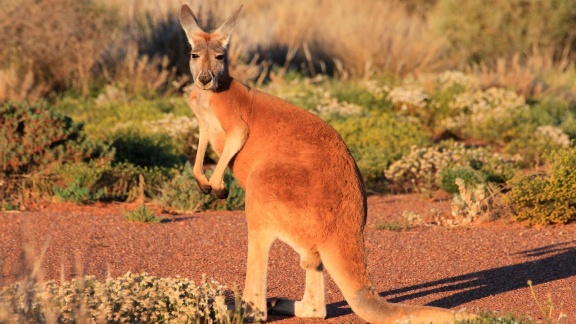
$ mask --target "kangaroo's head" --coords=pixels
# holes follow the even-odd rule
[[[217,91],[228,84],[230,80],[228,72],[228,60],[227,49],[237,18],[242,6],[238,9],[217,29],[210,33],[203,31],[198,25],[197,19],[188,5],[184,4],[181,9],[179,18],[182,26],[192,47],[190,65],[190,67],[194,82],[200,89],[206,90]]]

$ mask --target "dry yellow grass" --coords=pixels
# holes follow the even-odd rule
[[[252,51],[259,49],[265,57],[273,48],[283,48],[289,53],[298,52],[299,56],[318,63],[321,59],[333,61],[324,63],[330,65],[337,61],[343,72],[358,76],[366,76],[378,72],[404,73],[441,67],[444,50],[443,45],[427,36],[427,26],[425,20],[420,16],[408,14],[405,5],[400,1],[386,1],[366,0],[360,5],[351,2],[318,0],[306,1],[295,1],[281,0],[272,2],[263,0],[233,0],[199,1],[187,1],[197,15],[202,26],[207,29],[212,28],[240,4],[245,4],[234,36],[245,51]],[[157,3],[142,1],[98,0],[106,4],[118,7],[122,16],[129,20],[144,12],[149,12],[157,19],[178,11],[182,1],[165,1]],[[309,53],[304,53],[307,46]]]
[[[364,78],[391,74],[401,76],[459,68],[475,75],[487,86],[495,85],[508,87],[526,95],[576,93],[576,69],[569,59],[570,53],[559,59],[544,51],[529,56],[519,55],[507,58],[492,58],[477,66],[469,66],[464,56],[450,51],[442,35],[432,34],[428,20],[434,1],[393,0],[389,1],[365,0],[359,2],[319,0],[210,0],[175,0],[157,1],[135,0],[97,0],[77,2],[73,0],[3,0],[0,9],[0,43],[7,45],[0,48],[0,102],[12,99],[34,101],[54,90],[74,89],[84,93],[105,83],[112,84],[131,92],[142,85],[145,91],[164,93],[181,88],[188,70],[187,46],[176,15],[184,2],[191,6],[205,29],[214,28],[239,6],[244,5],[232,42],[231,58],[232,74],[243,81],[262,82],[267,76],[274,80],[282,79],[289,67],[297,67],[311,73],[334,72],[336,76]],[[98,10],[86,10],[87,4],[95,4]],[[274,63],[280,66],[279,72],[271,68]]]

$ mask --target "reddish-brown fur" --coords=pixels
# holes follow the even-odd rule
[[[452,323],[456,316],[448,310],[438,308],[390,304],[378,296],[372,287],[366,268],[363,234],[367,211],[364,185],[355,162],[340,136],[333,128],[316,116],[283,100],[251,88],[229,77],[225,60],[214,59],[219,53],[224,52],[238,11],[214,33],[208,35],[199,29],[191,10],[184,4],[180,18],[196,55],[190,63],[197,86],[190,96],[191,107],[199,119],[200,129],[199,151],[194,169],[194,174],[202,190],[207,193],[213,190],[220,197],[225,197],[227,193],[221,181],[225,167],[230,166],[238,182],[246,191],[246,213],[248,228],[248,267],[243,300],[251,306],[250,318],[266,320],[266,273],[269,249],[275,240],[279,239],[291,245],[301,256],[301,267],[306,270],[306,286],[303,301],[278,301],[271,310],[279,313],[308,317],[326,317],[324,297],[323,266],[329,272],[353,310],[368,322],[393,323],[410,319],[412,323]],[[208,142],[221,157],[210,180],[201,172],[204,149]],[[203,81],[197,76],[204,75]]]

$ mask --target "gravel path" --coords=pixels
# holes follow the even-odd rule
[[[423,304],[457,309],[466,308],[471,311],[486,310],[527,314],[537,319],[542,316],[525,282],[533,280],[537,296],[543,304],[550,293],[557,316],[561,309],[568,317],[566,323],[576,323],[576,224],[572,225],[529,228],[502,222],[491,222],[467,228],[421,227],[404,231],[375,230],[375,223],[390,223],[401,218],[402,212],[406,210],[426,215],[431,207],[447,214],[450,201],[430,201],[415,195],[370,197],[368,223],[365,231],[369,270],[375,287],[389,301],[410,304]],[[41,271],[45,279],[69,278],[78,274],[89,274],[101,277],[122,275],[127,272],[145,272],[157,276],[181,276],[197,280],[205,273],[231,288],[236,283],[242,290],[246,259],[246,224],[242,212],[208,212],[186,215],[166,215],[166,221],[158,224],[129,223],[123,219],[124,212],[136,207],[123,204],[80,206],[65,204],[51,204],[34,211],[0,213],[0,287],[23,278],[46,245]],[[298,266],[298,257],[287,245],[277,242],[272,248],[269,267],[268,297],[302,298],[304,273]],[[327,275],[326,296],[328,307],[328,322],[362,322],[350,310],[338,289]],[[286,317],[271,317],[270,322],[317,322]]]

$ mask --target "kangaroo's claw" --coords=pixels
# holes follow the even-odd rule
[[[219,199],[226,199],[228,197],[229,193],[229,191],[225,188],[220,189],[222,190],[214,190],[214,191],[216,195]]]
[[[202,193],[206,194],[210,194],[212,190],[212,187],[208,184],[202,184],[199,182],[197,182],[198,186]]]

